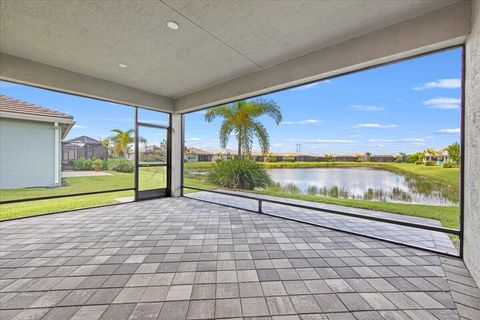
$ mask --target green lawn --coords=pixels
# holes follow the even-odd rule
[[[115,199],[121,197],[133,197],[133,191],[125,191],[119,192],[101,194],[86,196],[79,196],[46,200],[24,202],[9,204],[4,204],[0,205],[0,220],[29,216],[39,215],[49,213],[97,206],[118,203]]]
[[[0,197],[1,201],[16,199],[41,197],[97,191],[130,188],[134,187],[134,173],[120,173],[112,171],[107,172],[113,175],[109,176],[77,177],[65,178],[65,186],[54,188],[32,188],[0,190]],[[117,203],[116,198],[133,196],[133,191],[123,191],[119,192],[85,196],[79,196],[46,200],[24,202],[0,205],[0,220],[8,219],[16,217],[36,215],[46,213]],[[149,168],[141,168],[139,178],[139,185],[141,190],[160,188],[164,188],[166,185],[165,167],[151,167]]]

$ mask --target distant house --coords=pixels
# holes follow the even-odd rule
[[[295,161],[306,162],[308,162],[319,161],[316,159],[320,157],[313,154],[296,154],[295,157]]]
[[[24,188],[29,187],[53,187],[61,185],[61,175],[62,141],[74,124],[73,117],[67,114],[15,99],[0,94],[0,189]]]
[[[370,161],[373,162],[394,162],[396,158],[394,155],[390,155],[386,154],[384,155],[371,155],[370,157]]]
[[[214,155],[214,154],[208,151],[193,147],[189,148],[187,148],[188,150],[189,151],[185,152],[184,159],[187,162],[204,162],[213,161]]]
[[[63,169],[73,169],[73,161],[81,157],[88,158],[94,158],[104,160],[108,159],[108,149],[103,145],[101,141],[92,138],[84,135],[84,136],[77,137],[72,139],[66,140],[62,142],[62,161]]]
[[[336,162],[355,162],[356,160],[356,156],[354,155],[335,155],[334,158]]]
[[[450,159],[448,151],[444,150],[441,152],[439,152],[435,154],[431,154],[427,152],[422,160],[423,164],[424,163],[432,161],[436,163],[437,165],[441,165],[446,162]]]

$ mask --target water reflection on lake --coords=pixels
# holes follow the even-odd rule
[[[280,168],[278,169],[267,169],[273,181],[286,191],[295,193],[312,194],[323,196],[376,201],[382,201],[444,206],[456,205],[458,201],[451,191],[448,186],[437,183],[427,179],[405,176],[385,170],[372,168]]]

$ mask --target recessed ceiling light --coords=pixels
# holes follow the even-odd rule
[[[177,30],[179,29],[179,25],[176,22],[172,21],[168,21],[167,24],[168,27],[173,30]]]
[[[117,65],[122,68],[127,68],[128,66],[126,64],[120,63]]]

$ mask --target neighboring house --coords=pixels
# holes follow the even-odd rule
[[[212,161],[214,157],[214,154],[208,151],[201,149],[193,147],[187,148],[188,150],[184,156],[184,160],[187,162],[205,162]]]
[[[92,138],[84,135],[82,136],[67,140],[62,142],[62,161],[63,169],[73,169],[73,161],[81,157],[86,158],[94,158],[104,160],[108,159],[108,149],[103,145],[101,141]]]
[[[67,114],[15,99],[0,94],[0,189],[24,188],[29,187],[53,187],[61,185],[61,175],[62,141],[74,124],[73,117]]]
[[[425,155],[421,162],[425,163],[427,162],[434,161],[437,165],[441,165],[446,162],[450,159],[448,151],[444,150],[443,151],[435,154],[425,153]]]
[[[303,162],[307,162],[320,161],[316,159],[319,158],[319,157],[313,154],[296,154],[295,157],[295,161]]]
[[[336,162],[355,162],[356,160],[356,156],[354,155],[335,155],[334,158]]]
[[[390,155],[386,154],[388,155],[371,155],[370,157],[370,161],[373,162],[395,162],[396,158],[394,155]]]

